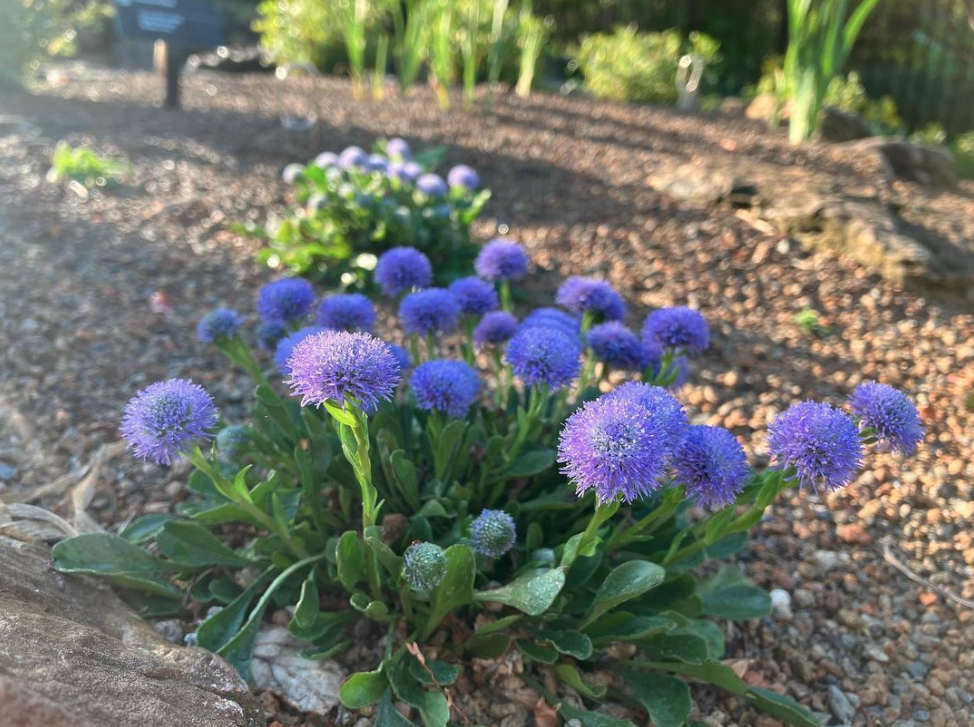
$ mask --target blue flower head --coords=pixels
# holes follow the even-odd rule
[[[349,170],[356,167],[360,167],[365,165],[368,156],[364,150],[357,146],[350,146],[341,152],[338,159],[338,164],[342,169]]]
[[[217,412],[211,397],[203,388],[186,379],[171,379],[155,383],[138,392],[127,405],[120,428],[121,434],[138,457],[152,460],[159,464],[169,465],[174,457],[194,444],[210,439],[217,420]]]
[[[238,332],[244,320],[242,316],[234,310],[223,307],[214,310],[204,316],[199,322],[197,329],[197,337],[201,342],[210,343],[222,339],[228,339],[234,337]]]
[[[534,310],[526,316],[521,325],[522,328],[536,327],[549,328],[556,328],[572,337],[580,336],[580,323],[579,319],[559,309],[551,307],[543,307]]]
[[[603,397],[585,404],[566,420],[559,439],[558,460],[563,466],[561,471],[573,481],[579,496],[592,489],[600,502],[606,504],[620,498],[626,502],[631,502],[661,487],[667,468],[669,448],[669,435],[660,419],[652,416],[646,408],[628,399]]]
[[[385,146],[386,152],[390,159],[394,161],[400,162],[409,161],[412,157],[412,152],[408,143],[400,137],[389,139]]]
[[[527,274],[530,261],[526,252],[520,245],[512,240],[501,238],[494,238],[483,247],[476,258],[474,266],[477,274],[487,280],[513,280],[521,278]]]
[[[280,340],[288,334],[288,329],[284,324],[276,322],[261,322],[256,329],[256,338],[259,346],[266,350],[274,350]]]
[[[456,280],[450,286],[448,290],[458,298],[462,313],[473,315],[482,315],[488,312],[495,310],[499,307],[499,299],[494,285],[476,276],[471,276]]]
[[[412,361],[409,353],[406,348],[400,345],[390,343],[389,346],[398,363],[400,371],[404,372],[412,367]]]
[[[523,329],[516,333],[507,344],[506,359],[516,375],[527,387],[545,385],[553,391],[569,385],[578,375],[580,371],[581,344],[577,340],[556,329],[535,327]]]
[[[290,163],[282,170],[282,177],[283,181],[289,184],[294,184],[301,176],[304,173],[305,169],[304,165],[297,163]]]
[[[422,363],[415,369],[409,382],[420,409],[438,411],[457,417],[464,416],[479,394],[481,383],[477,372],[465,362],[446,360],[435,360]]]
[[[313,307],[316,298],[314,290],[309,282],[301,278],[285,278],[264,285],[259,291],[256,306],[257,312],[262,321],[289,324],[298,322],[305,318]]]
[[[479,176],[473,168],[462,164],[452,167],[448,173],[447,180],[451,188],[459,188],[472,191],[478,188],[480,184],[480,180]]]
[[[376,315],[372,303],[366,296],[356,293],[332,295],[322,300],[317,310],[317,323],[320,327],[334,330],[355,331],[370,331],[376,321]]]
[[[339,165],[339,156],[331,152],[326,151],[319,154],[314,161],[315,165],[322,169],[328,169]]]
[[[498,344],[506,342],[516,333],[518,325],[517,319],[512,315],[504,311],[492,311],[485,314],[473,331],[473,341],[479,347]]]
[[[855,389],[849,400],[850,406],[854,414],[860,418],[862,426],[872,428],[881,447],[904,454],[913,453],[924,435],[924,429],[920,422],[918,411],[912,402],[901,392],[890,386],[874,382],[864,382]]]
[[[458,328],[461,312],[459,302],[455,296],[447,290],[440,288],[427,288],[407,295],[402,301],[399,308],[399,316],[405,333],[421,335],[452,333]]]
[[[626,400],[641,406],[648,411],[650,416],[660,422],[662,430],[666,433],[669,453],[674,452],[685,435],[689,425],[688,417],[681,403],[667,389],[640,382],[627,382],[602,397],[607,400]]]
[[[852,417],[826,403],[807,401],[793,404],[773,421],[769,428],[768,450],[782,467],[795,467],[800,484],[816,488],[820,483],[828,490],[834,490],[849,484],[855,477],[862,463],[863,451],[857,427]]]
[[[395,297],[414,288],[424,288],[429,286],[432,279],[432,266],[426,255],[413,247],[396,247],[388,250],[379,257],[375,270],[375,279],[386,296]]]
[[[296,344],[303,340],[311,334],[322,332],[323,329],[316,326],[308,326],[282,337],[276,344],[274,356],[274,361],[278,369],[282,374],[287,375],[291,373],[289,362],[291,355]]]
[[[646,318],[642,331],[643,339],[654,342],[664,348],[683,350],[690,356],[697,355],[709,347],[710,339],[709,327],[704,317],[696,310],[685,307],[671,307],[654,311]]]
[[[389,160],[384,155],[375,153],[368,155],[365,162],[365,167],[371,171],[380,172],[386,172],[389,166]]]
[[[445,551],[438,545],[428,542],[418,542],[411,545],[406,551],[403,557],[403,576],[410,586],[419,590],[431,590],[437,587],[445,578],[447,571],[447,562]]]
[[[412,161],[407,161],[403,162],[394,162],[388,166],[388,174],[399,179],[402,183],[411,183],[416,181],[424,172],[423,167],[417,163]]]
[[[619,294],[605,281],[596,279],[574,276],[567,279],[559,288],[556,295],[556,302],[565,308],[576,313],[591,313],[605,321],[622,320],[625,316],[625,303]]]
[[[645,356],[642,344],[639,337],[620,322],[614,320],[594,326],[590,329],[586,338],[587,345],[592,349],[596,356],[610,366],[620,369],[633,371],[642,368]]]
[[[734,502],[738,494],[742,491],[749,474],[745,453],[734,435],[726,429],[709,426],[690,426],[673,460],[678,482],[686,486],[686,495],[696,500],[699,505],[714,510],[720,509]]]
[[[432,198],[438,198],[446,196],[448,189],[446,182],[439,175],[431,173],[424,173],[416,181],[416,188],[426,196]]]
[[[497,558],[502,556],[510,550],[515,544],[517,535],[515,522],[511,516],[502,510],[483,510],[471,524],[471,538],[474,551],[487,557]]]

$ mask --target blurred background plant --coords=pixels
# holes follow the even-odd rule
[[[100,157],[90,147],[82,146],[73,147],[65,141],[60,141],[56,146],[52,158],[52,165],[47,176],[48,181],[53,182],[72,180],[88,187],[112,185],[118,182],[131,170],[127,163],[117,160]]]

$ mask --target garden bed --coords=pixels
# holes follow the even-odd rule
[[[186,78],[183,113],[160,111],[161,83],[147,75],[72,69],[36,95],[11,98],[2,111],[23,120],[0,124],[0,239],[4,240],[6,274],[0,277],[0,345],[10,353],[0,375],[0,499],[19,499],[87,464],[102,445],[115,442],[122,407],[134,389],[166,376],[191,375],[215,394],[228,420],[242,412],[246,383],[190,335],[200,314],[222,303],[251,311],[254,292],[269,277],[251,259],[259,244],[227,231],[230,221],[262,221],[288,194],[279,172],[286,163],[385,135],[402,135],[416,148],[449,143],[448,161],[473,164],[494,195],[474,234],[484,240],[505,224],[543,270],[525,295],[548,299],[558,280],[569,274],[600,275],[643,307],[689,303],[705,312],[715,333],[715,344],[697,365],[683,398],[709,423],[758,432],[788,400],[843,397],[863,378],[880,378],[917,398],[930,433],[918,457],[903,464],[880,463],[853,486],[819,501],[803,494],[776,507],[740,560],[757,584],[790,594],[790,610],[727,634],[737,668],[753,686],[780,686],[837,724],[969,724],[974,709],[972,611],[908,580],[883,559],[883,545],[918,574],[966,598],[974,597],[974,544],[969,536],[974,483],[974,372],[974,320],[968,302],[938,302],[898,290],[850,260],[806,252],[794,241],[748,222],[729,209],[691,207],[651,190],[645,178],[666,160],[719,154],[831,176],[862,195],[878,193],[878,166],[837,146],[788,147],[784,136],[743,120],[560,97],[498,98],[493,114],[437,111],[430,95],[420,91],[405,102],[354,103],[345,83],[329,79],[280,82],[266,76],[229,77],[203,73]],[[145,512],[165,512],[182,496],[186,469],[161,470],[122,456],[104,462],[88,512],[109,527]],[[87,195],[43,181],[54,143],[63,137],[130,160],[134,170],[124,184]],[[963,248],[974,238],[974,185],[937,194],[906,184],[907,218]],[[322,120],[318,144],[282,131],[277,114],[315,108]],[[714,724],[754,724],[755,716],[731,699],[702,715]],[[68,514],[72,505],[55,486],[40,501]],[[793,320],[807,308],[819,313],[817,330]]]

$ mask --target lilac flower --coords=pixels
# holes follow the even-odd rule
[[[349,146],[339,154],[338,164],[342,169],[349,170],[353,168],[363,166],[367,159],[367,155],[364,150],[357,146]]]
[[[667,436],[669,452],[673,453],[682,440],[689,426],[688,417],[681,403],[667,390],[661,387],[639,382],[627,382],[602,397],[607,400],[623,400],[632,402],[641,406],[647,410],[652,418],[658,420]]]
[[[474,551],[485,556],[495,558],[501,557],[515,545],[517,535],[515,522],[511,516],[502,510],[483,510],[471,524],[471,538]]]
[[[412,155],[411,149],[408,143],[404,140],[400,138],[392,138],[385,145],[386,152],[391,160],[402,162],[411,159]]]
[[[191,445],[212,438],[210,431],[217,423],[217,412],[211,397],[202,387],[187,379],[171,379],[155,383],[138,392],[127,405],[120,429],[122,435],[138,457],[152,460],[159,464],[168,465],[179,452],[184,451]]]
[[[416,181],[416,188],[426,196],[432,198],[438,198],[443,197],[447,194],[448,190],[446,183],[439,175],[431,173],[424,173]]]
[[[911,454],[925,435],[916,407],[903,393],[890,386],[874,382],[864,382],[855,389],[849,400],[850,406],[854,414],[860,418],[861,425],[873,429],[881,447],[904,454]]]
[[[407,549],[403,557],[403,576],[410,586],[419,590],[431,590],[437,587],[445,578],[447,571],[447,562],[445,551],[438,545],[428,542],[416,542]]]
[[[703,507],[716,510],[731,504],[742,490],[749,474],[745,453],[734,435],[726,429],[709,426],[690,426],[673,460],[678,481],[686,486],[686,494]]]
[[[588,333],[586,339],[587,345],[592,349],[596,356],[609,365],[624,370],[637,370],[641,368],[645,357],[643,347],[639,338],[623,324],[617,321],[610,321],[594,326]]]
[[[464,362],[447,360],[435,360],[421,363],[411,375],[410,384],[420,409],[439,411],[455,417],[463,417],[479,395],[481,383],[476,371]]]
[[[317,316],[317,324],[321,327],[335,330],[354,331],[366,331],[371,329],[375,322],[376,316],[372,303],[366,296],[356,293],[332,295],[322,300],[318,307]]]
[[[423,335],[452,333],[457,329],[461,313],[459,301],[453,294],[443,288],[427,288],[407,295],[402,301],[399,308],[399,316],[405,333]]]
[[[277,342],[274,355],[274,361],[279,371],[286,376],[291,373],[289,362],[295,346],[310,335],[321,332],[324,330],[316,326],[309,326],[300,329],[282,338]]]
[[[558,304],[571,311],[581,314],[588,312],[601,317],[604,321],[621,320],[625,317],[625,304],[621,297],[608,283],[602,280],[574,276],[567,279],[559,288],[556,295],[556,300]]]
[[[307,316],[314,304],[316,296],[313,287],[305,280],[301,278],[285,278],[264,285],[259,291],[256,306],[258,315],[263,321],[287,324],[298,322]]]
[[[501,238],[494,238],[483,247],[476,258],[474,266],[478,275],[487,280],[512,280],[522,278],[527,274],[530,261],[526,252],[520,245],[512,240]]]
[[[478,346],[494,345],[506,342],[516,333],[518,324],[516,318],[509,313],[502,311],[493,311],[485,314],[473,331],[473,341]]]
[[[389,175],[397,178],[404,183],[411,183],[417,180],[423,173],[423,167],[417,163],[411,161],[407,161],[402,163],[394,162],[389,165],[388,171]]]
[[[578,376],[580,370],[581,345],[577,340],[555,329],[537,328],[528,328],[518,331],[508,343],[505,358],[512,367],[514,373],[527,386],[547,385],[552,391],[567,386]]]
[[[365,161],[365,167],[371,171],[382,172],[388,171],[389,161],[383,154],[369,154]]]
[[[290,163],[282,170],[282,177],[283,181],[289,184],[294,184],[300,177],[304,173],[305,169],[304,165],[297,163]]]
[[[415,288],[423,288],[428,287],[432,279],[432,267],[428,258],[417,249],[410,247],[396,247],[388,250],[379,257],[375,270],[375,279],[386,296],[393,297]]]
[[[849,415],[825,403],[807,401],[794,404],[772,422],[769,428],[768,450],[782,467],[795,467],[801,485],[810,485],[814,488],[821,483],[829,491],[850,484],[861,466],[863,452],[855,422]]]
[[[709,347],[710,338],[709,327],[704,317],[696,310],[685,307],[673,307],[655,310],[647,317],[642,330],[644,340],[653,341],[665,348],[682,349],[690,355],[697,355]]]
[[[376,409],[380,400],[390,399],[400,379],[399,368],[395,357],[387,344],[367,333],[338,331],[327,331],[311,334],[295,345],[289,363],[291,372],[287,382],[294,394],[302,397],[301,405],[320,405],[327,400],[342,407],[347,399],[357,401],[365,411]]]
[[[559,309],[551,307],[543,307],[534,310],[526,316],[521,325],[522,328],[538,327],[549,328],[555,328],[573,337],[580,336],[580,323],[578,319]]]
[[[266,350],[274,350],[280,340],[288,334],[288,330],[286,326],[281,323],[275,322],[261,322],[256,329],[256,337],[259,346]]]
[[[220,339],[231,338],[237,334],[244,320],[242,316],[234,310],[223,307],[214,310],[204,316],[199,322],[197,329],[197,336],[200,341],[206,343],[211,343]]]
[[[574,482],[578,496],[591,489],[601,503],[608,504],[620,497],[626,502],[630,502],[659,488],[666,471],[670,437],[659,418],[654,418],[646,408],[628,399],[603,397],[587,403],[568,418],[561,433],[558,448],[558,461],[563,464],[562,471]]]
[[[322,169],[327,169],[333,167],[338,166],[340,161],[338,155],[326,151],[317,156],[314,161],[315,165]]]
[[[397,344],[391,344],[390,342],[389,346],[399,366],[399,371],[404,372],[412,367],[412,361],[409,353],[406,348]]]
[[[480,315],[497,309],[499,305],[499,299],[494,285],[478,277],[472,276],[456,280],[449,287],[449,291],[457,297],[463,314]]]
[[[461,188],[470,191],[477,189],[480,184],[480,178],[476,171],[467,165],[460,164],[450,169],[447,178],[450,187],[455,188]]]

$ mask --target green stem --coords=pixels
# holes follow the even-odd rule
[[[623,547],[640,535],[644,533],[645,528],[664,517],[672,514],[676,511],[678,502],[671,504],[664,500],[658,507],[628,528],[615,530],[606,543],[606,551],[610,552]]]
[[[258,385],[269,386],[269,382],[253,356],[248,345],[239,335],[231,337],[218,340],[215,344],[224,356],[240,367],[253,378]]]
[[[512,294],[509,280],[502,280],[499,285],[500,289],[501,306],[503,310],[509,313],[513,313],[513,305]]]

